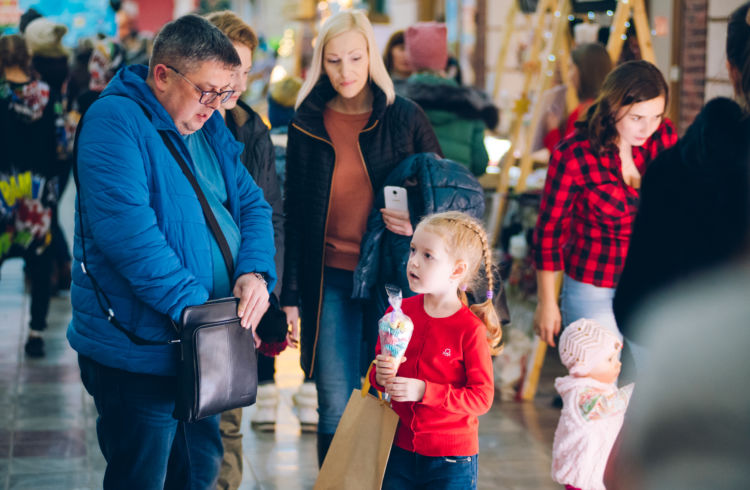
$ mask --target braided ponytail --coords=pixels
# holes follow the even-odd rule
[[[484,266],[484,271],[487,283],[486,301],[470,306],[470,310],[484,323],[487,330],[487,338],[492,354],[496,356],[502,349],[501,343],[502,337],[502,327],[493,303],[494,291],[494,279],[492,271],[492,257],[491,252],[486,234],[483,228],[476,222],[470,221],[470,226],[476,233],[482,244],[482,250]]]
[[[484,302],[471,305],[470,309],[484,324],[487,330],[487,339],[492,355],[498,354],[502,349],[501,345],[502,333],[501,324],[493,302],[494,277],[492,271],[492,255],[486,233],[480,223],[470,216],[461,212],[452,211],[427,216],[420,222],[419,227],[425,227],[440,234],[444,239],[456,256],[466,260],[469,265],[466,280],[469,284],[476,278],[480,265],[484,262],[484,273],[487,283],[486,298]],[[462,303],[468,305],[468,298],[463,286],[456,291]]]

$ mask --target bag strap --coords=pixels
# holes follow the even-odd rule
[[[234,274],[233,260],[230,248],[214,214],[211,209],[201,188],[194,175],[188,167],[184,159],[175,146],[173,141],[169,137],[166,131],[162,130],[158,132],[165,144],[179,165],[185,176],[192,186],[199,201],[205,218],[216,239],[225,263],[229,277],[230,282],[232,281]]]
[[[81,268],[84,274],[91,280],[99,307],[106,316],[108,321],[130,339],[135,345],[165,345],[179,343],[179,339],[164,341],[156,341],[142,338],[123,326],[116,317],[110,301],[103,289],[88,271],[85,247],[85,235],[82,217],[81,188],[78,172],[78,142],[85,118],[81,118],[77,127],[74,139],[73,162],[73,172],[74,180],[77,190],[78,216],[81,240],[82,257]],[[225,237],[195,177],[190,170],[166,131],[162,130],[159,133],[168,149],[175,159],[193,188],[201,205],[204,216],[216,239],[220,249],[231,281],[234,275],[232,254]],[[151,121],[151,116],[144,106],[137,103],[147,118]],[[172,320],[173,325],[177,328]]]
[[[370,365],[364,378],[363,383],[361,390],[361,395],[364,399],[367,396],[371,388],[370,375],[375,366],[375,360],[373,360]],[[384,396],[383,393],[376,389],[379,399],[384,400]],[[389,401],[387,399],[384,401]]]

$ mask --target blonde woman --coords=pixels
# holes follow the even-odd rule
[[[392,83],[375,42],[372,28],[364,13],[357,11],[343,11],[329,18],[320,29],[307,79],[300,90],[296,105],[297,111],[289,127],[287,151],[287,177],[285,189],[286,241],[284,278],[281,299],[288,321],[295,328],[302,313],[302,366],[308,377],[315,377],[319,401],[318,458],[321,465],[352,389],[360,385],[361,343],[372,340],[362,331],[368,304],[352,299],[353,273],[359,258],[360,244],[375,194],[382,191],[384,178],[406,157],[419,152],[440,152],[439,144],[423,111],[413,103],[395,95]],[[413,230],[407,212],[381,210],[386,227],[393,233],[410,236]],[[367,352],[365,358],[372,358],[372,352]]]

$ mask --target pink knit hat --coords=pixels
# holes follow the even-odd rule
[[[584,376],[590,373],[592,369],[609,356],[615,350],[621,349],[622,343],[616,334],[602,326],[594,320],[586,319],[579,319],[566,327],[560,337],[558,348],[560,357],[563,364],[568,370],[571,375]]]
[[[409,57],[412,66],[415,71],[421,71],[426,70],[439,71],[445,69],[448,60],[447,43],[447,29],[446,24],[435,22],[420,22],[408,28],[405,33],[405,47]]]

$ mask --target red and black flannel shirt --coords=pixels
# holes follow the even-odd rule
[[[637,212],[640,191],[624,183],[621,172],[621,160],[616,152],[608,151],[600,155],[595,154],[587,138],[578,131],[561,141],[551,156],[534,237],[534,259],[537,270],[563,270],[574,279],[587,284],[611,288],[616,286],[625,262],[633,223]],[[647,164],[661,151],[675,144],[677,140],[677,134],[672,122],[665,120],[643,146],[633,148],[634,163],[642,176],[645,172]]]

